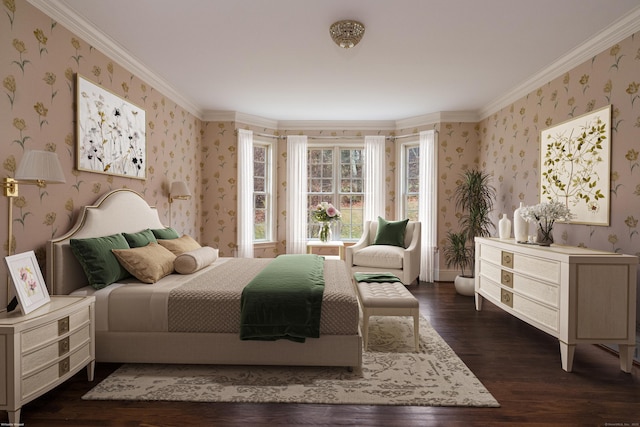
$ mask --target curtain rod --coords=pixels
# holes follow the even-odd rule
[[[318,140],[325,139],[364,139],[364,136],[307,136],[308,139],[314,139]],[[265,137],[277,139],[282,140],[286,140],[287,136],[285,135],[278,135],[268,134],[253,132],[253,135],[261,137]],[[410,134],[395,136],[385,136],[385,139],[394,141],[397,139],[411,137],[415,137],[419,136],[419,133]],[[237,129],[235,133],[237,136]]]

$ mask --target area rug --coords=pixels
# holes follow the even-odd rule
[[[198,365],[124,364],[82,398],[88,400],[186,401],[199,402],[241,402],[388,405],[496,407],[501,406],[431,326],[423,316],[420,320],[420,351],[415,353],[413,345],[413,323],[411,318],[395,317],[371,317],[368,350],[363,353],[363,367],[352,372],[340,367],[275,367]]]

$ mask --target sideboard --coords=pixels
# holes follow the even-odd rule
[[[579,247],[556,245],[545,247],[520,243],[516,243],[514,239],[475,238],[475,301],[477,311],[481,310],[485,298],[506,312],[559,339],[562,369],[571,373],[575,347],[579,343],[606,344],[618,344],[621,370],[631,372],[635,347],[636,297],[636,281],[638,258],[634,256]]]

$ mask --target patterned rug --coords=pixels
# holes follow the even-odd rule
[[[444,406],[495,407],[501,406],[423,317],[420,320],[420,352],[414,352],[412,319],[400,317],[371,317],[369,337],[369,349],[363,353],[363,367],[360,371],[348,372],[345,368],[323,367],[274,367],[198,365],[125,364],[86,394],[82,399],[95,400],[182,401],[205,402],[251,402],[386,405]]]

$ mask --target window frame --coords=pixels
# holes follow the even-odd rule
[[[420,143],[419,139],[413,140],[414,139],[401,143],[398,147],[398,157],[400,161],[398,163],[399,170],[398,187],[399,202],[397,205],[397,211],[396,213],[398,218],[408,218],[408,204],[407,200],[410,195],[415,195],[419,198],[421,194],[418,185],[418,191],[409,193],[408,188],[408,174],[409,170],[408,163],[408,150],[414,148],[420,149]],[[416,213],[419,219],[419,207]]]
[[[341,139],[336,139],[329,142],[309,142],[307,148],[307,152],[316,149],[333,149],[333,190],[330,203],[340,210],[340,199],[341,195],[340,186],[340,165],[340,151],[344,149],[352,150],[355,149],[361,149],[363,157],[365,148],[364,139],[357,141]],[[307,238],[312,240],[318,238],[311,215],[309,213],[308,226],[308,234]],[[355,242],[359,240],[359,237],[343,238],[340,236],[341,230],[341,225],[334,230],[334,237],[346,242]],[[327,194],[325,193],[310,192],[308,184],[311,178],[308,174],[307,181],[307,201],[309,200],[309,196],[313,194]],[[365,195],[363,186],[362,196],[363,204]],[[313,206],[308,206],[309,212]],[[364,224],[360,224],[361,229]],[[354,195],[359,193],[350,193]],[[362,165],[364,168],[364,160]]]
[[[259,137],[254,137],[253,142],[253,149],[257,146],[266,147],[265,160],[265,207],[265,239],[257,239],[254,227],[253,243],[255,244],[276,242],[276,176],[275,153],[277,145],[275,141]],[[253,190],[253,195],[254,205],[252,211],[255,219],[256,213],[255,199],[257,194],[254,183]],[[255,160],[254,158],[254,180],[255,178]]]

